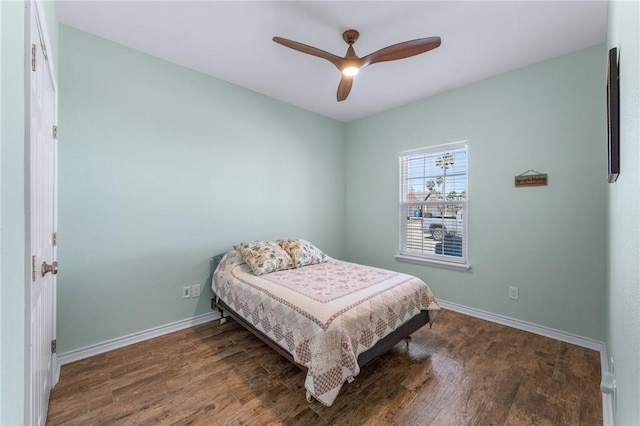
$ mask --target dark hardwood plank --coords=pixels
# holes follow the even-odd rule
[[[597,352],[449,311],[442,311],[432,329],[427,326],[415,332],[411,344],[400,343],[385,355],[364,368],[353,383],[345,385],[332,407],[306,402],[304,386],[305,374],[232,321],[222,325],[215,321],[63,366],[60,381],[52,392],[47,423],[51,425],[236,425],[259,424],[315,425],[601,425],[600,362]]]

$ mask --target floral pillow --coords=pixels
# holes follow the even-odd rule
[[[293,261],[293,267],[297,268],[309,265],[322,263],[328,261],[329,257],[311,243],[302,239],[281,239],[276,242],[286,251]]]
[[[283,248],[275,242],[258,241],[252,242],[242,242],[235,245],[234,249],[238,251],[247,265],[250,267],[254,275],[260,275],[281,270],[290,269],[294,267],[291,258]]]

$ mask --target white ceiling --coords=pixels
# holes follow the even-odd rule
[[[341,121],[348,122],[418,100],[426,97],[535,63],[605,42],[606,34],[607,4],[605,0],[573,1],[384,1],[298,1],[90,1],[57,1],[57,15],[62,23],[303,108]],[[442,45],[435,50],[406,59],[372,65],[355,77],[352,90],[346,101],[336,102],[336,92],[340,77],[339,71],[328,61],[289,49],[272,41],[276,35],[316,47],[343,57],[347,48],[341,33],[350,27],[360,31],[360,38],[354,46],[357,54],[363,56],[386,46],[407,40],[438,35],[442,38]]]

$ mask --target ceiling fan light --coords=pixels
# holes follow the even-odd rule
[[[359,68],[355,66],[347,66],[349,67],[345,67],[342,71],[343,74],[347,76],[354,76],[359,73]]]

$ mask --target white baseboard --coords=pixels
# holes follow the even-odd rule
[[[53,368],[52,377],[52,387],[55,387],[59,380],[60,374],[60,367],[59,358],[58,356],[55,352],[52,356],[52,364]]]
[[[438,299],[438,304],[443,308],[456,312],[514,328],[575,345],[594,350],[599,352],[601,365],[601,375],[609,371],[608,359],[605,343],[599,341],[527,322],[488,312],[445,301]],[[612,400],[611,395],[602,393],[603,415],[603,425],[608,426],[613,425],[613,417]]]
[[[220,313],[216,311],[191,318],[189,318],[172,323],[150,329],[82,348],[59,354],[57,358],[59,366],[80,360],[140,342],[167,334],[215,320],[220,318]]]
[[[603,420],[603,426],[614,426],[613,411],[613,399],[612,394],[608,394],[602,393]],[[606,346],[603,344],[603,348],[600,352],[601,370],[601,377],[604,376],[604,373],[610,371],[609,360],[607,353]]]
[[[598,341],[557,330],[516,319],[472,308],[438,299],[437,303],[442,307],[446,309],[507,326],[539,335],[551,338],[600,352],[604,346],[603,342]]]

